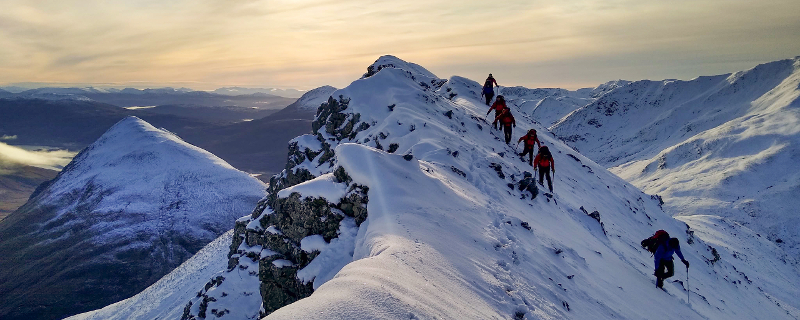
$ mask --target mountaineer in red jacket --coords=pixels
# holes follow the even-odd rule
[[[524,161],[525,154],[529,154],[529,165],[533,166],[534,149],[534,145],[538,145],[539,148],[541,148],[541,143],[537,137],[537,133],[535,129],[530,129],[526,135],[522,137],[518,140],[518,144],[523,141],[525,141],[524,148],[523,152],[520,155]]]
[[[503,96],[498,94],[497,98],[490,108],[487,112],[487,117],[491,112],[493,109],[495,112],[495,117],[499,116],[503,109],[507,109],[508,108],[505,101]],[[494,125],[494,128],[497,129],[497,125]]]
[[[543,180],[545,176],[546,176],[550,192],[554,191],[553,190],[552,182],[550,173],[551,169],[554,176],[555,171],[554,164],[554,160],[547,146],[541,146],[537,155],[534,160],[534,169],[539,171],[539,184],[543,186]]]
[[[505,136],[505,140],[506,144],[510,144],[512,133],[512,126],[516,127],[515,120],[509,108],[505,108],[495,119],[493,122],[493,126],[499,121],[503,128]]]

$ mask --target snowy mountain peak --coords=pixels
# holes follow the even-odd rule
[[[439,79],[435,75],[423,67],[417,64],[408,62],[391,55],[385,55],[380,57],[372,64],[367,69],[367,73],[361,78],[367,78],[385,68],[391,68],[404,70],[414,75],[429,79]]]
[[[264,184],[206,151],[188,144],[172,133],[158,129],[137,117],[128,117],[118,122],[94,143],[82,151],[50,182],[42,185],[25,205],[0,222],[0,253],[7,258],[0,261],[7,278],[0,279],[0,300],[14,302],[3,305],[0,314],[5,319],[30,318],[41,304],[51,306],[48,311],[55,315],[67,316],[72,312],[90,310],[129,297],[156,281],[227,230],[237,218],[249,212],[263,195]],[[80,295],[72,295],[65,291],[77,288],[89,293]]]

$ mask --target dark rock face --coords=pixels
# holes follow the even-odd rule
[[[308,146],[296,141],[290,142],[286,166],[282,173],[271,178],[267,196],[260,201],[249,217],[236,222],[229,254],[228,270],[245,270],[253,276],[257,274],[263,309],[260,316],[265,316],[284,306],[311,295],[313,291],[313,281],[304,282],[297,278],[298,272],[314,260],[321,253],[316,250],[309,252],[302,250],[301,241],[308,236],[319,235],[327,242],[339,236],[340,223],[345,219],[353,218],[357,227],[367,219],[368,187],[354,183],[343,167],[335,167],[335,145],[340,141],[353,139],[358,132],[369,128],[369,124],[360,121],[360,115],[341,112],[347,109],[349,99],[340,96],[339,99],[330,98],[317,109],[317,118],[312,123],[313,137],[320,145]],[[335,178],[334,183],[343,184],[347,191],[344,197],[337,200],[311,196],[304,196],[296,192],[281,197],[277,194],[282,190],[316,178],[308,168],[315,168],[320,172],[331,172]],[[219,286],[224,280],[214,278],[206,285],[206,289],[198,293],[198,297],[187,304],[182,319],[191,320],[204,318],[203,311],[213,307],[213,298],[206,294],[209,288]],[[251,251],[247,248],[262,248],[269,252]],[[199,303],[201,308],[193,308],[194,303]],[[248,266],[257,263],[257,270]]]

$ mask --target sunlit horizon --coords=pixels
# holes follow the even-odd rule
[[[33,1],[9,0],[0,14],[0,86],[17,85],[75,87],[185,87],[201,91],[231,86],[309,90],[326,84],[341,88],[360,77],[378,56],[389,54],[421,65],[442,78],[458,75],[479,81],[492,72],[502,86],[583,88],[618,79],[631,80],[691,79],[698,76],[721,74],[752,68],[757,64],[800,56],[800,2],[786,0],[750,1],[575,1],[559,2],[537,1],[463,1],[456,4],[443,1],[298,1],[252,0],[233,3],[215,0],[156,2],[102,1]]]

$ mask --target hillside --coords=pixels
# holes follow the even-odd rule
[[[29,196],[33,193],[37,186],[46,181],[53,179],[58,173],[52,170],[22,165],[6,166],[0,160],[0,220],[1,220],[27,202]]]
[[[251,319],[266,315],[266,319],[639,319],[643,318],[710,319],[747,318],[793,319],[799,317],[798,278],[782,262],[734,259],[744,253],[718,247],[720,233],[695,232],[662,210],[658,197],[648,195],[552,137],[514,105],[511,110],[518,116],[515,138],[530,127],[541,131],[540,139],[553,150],[557,169],[554,194],[546,194],[525,176],[531,170],[484,120],[486,109],[477,94],[480,84],[458,77],[442,80],[418,65],[385,55],[369,67],[364,77],[337,91],[321,106],[312,125],[313,133],[290,141],[287,169],[270,181],[269,193],[251,214],[236,221],[227,268],[196,284],[197,294],[186,293],[183,309],[174,299],[153,299],[175,292],[163,282],[128,300],[72,319],[98,319],[110,314],[123,319],[182,315],[182,319]],[[684,281],[687,271],[679,267],[676,276],[665,285],[666,292],[655,289],[651,255],[639,247],[639,241],[661,228],[680,239],[685,257],[691,262],[691,283]],[[748,233],[738,245],[753,250],[777,250],[775,244]],[[174,285],[184,289],[185,281]]]
[[[637,81],[610,91],[591,104],[577,110],[552,127],[553,131],[582,152],[648,193],[661,195],[664,199],[666,212],[678,216],[707,216],[724,218],[728,224],[740,225],[767,239],[784,250],[769,259],[777,259],[797,264],[800,253],[800,219],[797,215],[800,172],[795,169],[800,150],[800,57],[759,65],[749,70],[724,75],[701,77],[691,80]],[[681,218],[691,224],[699,218]]]
[[[172,133],[158,129],[138,118],[130,117],[120,121],[79,154],[51,181],[38,187],[27,203],[0,222],[0,281],[0,319],[56,319],[93,309],[127,298],[147,287],[179,265],[207,244],[228,230],[237,217],[249,212],[263,194],[264,185],[244,172],[238,171],[217,157],[180,139]]]

